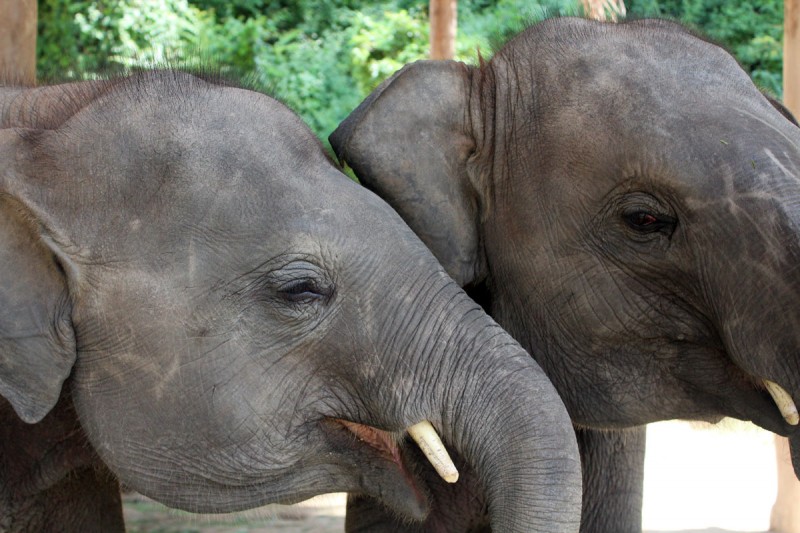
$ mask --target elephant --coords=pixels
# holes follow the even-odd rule
[[[796,404],[800,397],[800,275],[795,267],[800,258],[800,131],[788,110],[759,91],[729,52],[671,21],[642,20],[608,23],[575,18],[552,18],[528,27],[476,67],[455,61],[422,61],[407,65],[376,88],[329,137],[339,159],[351,167],[362,184],[388,201],[430,248],[449,273],[539,362],[565,401],[576,430],[583,463],[583,532],[640,532],[645,424],[666,419],[716,420],[725,416],[752,421],[767,430],[790,437],[795,473],[800,472],[800,436]],[[353,497],[347,516],[349,530],[392,521],[366,499]]]
[[[273,98],[211,76],[156,69],[118,78],[37,87],[0,88],[0,441],[0,531],[123,531],[118,482],[166,505],[194,512],[229,512],[269,503],[292,503],[324,492],[347,491],[373,496],[404,519],[424,519],[436,495],[425,486],[425,456],[450,482],[458,475],[441,439],[456,453],[462,476],[487,499],[492,524],[504,531],[574,532],[579,526],[581,480],[578,450],[565,406],[539,365],[450,278],[427,248],[385,202],[344,175],[301,119]],[[415,452],[406,431],[426,453]]]

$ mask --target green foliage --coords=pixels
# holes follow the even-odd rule
[[[420,0],[39,0],[39,24],[38,57],[40,78],[80,79],[168,61],[189,66],[213,64],[230,75],[244,74],[271,88],[274,94],[299,113],[322,139],[380,82],[404,64],[428,56],[428,1]],[[782,2],[776,0],[626,0],[632,16],[666,16],[682,20],[732,50],[757,83],[779,96],[781,87]],[[547,16],[580,14],[580,0],[459,0],[457,58],[475,64],[479,50],[485,55],[520,29]]]
[[[459,38],[457,55],[464,60],[477,60],[476,50],[480,49],[482,54],[497,49],[511,37],[526,27],[551,16],[579,16],[582,12],[580,0],[544,0],[523,2],[518,0],[460,0],[458,4],[459,10]]]
[[[349,42],[353,46],[350,53],[352,64],[350,71],[361,94],[367,94],[383,80],[407,63],[427,57],[429,36],[427,20],[419,10],[406,11],[402,9],[397,11],[384,11],[376,16],[362,12],[356,13]]]
[[[122,0],[102,2],[93,1],[39,0],[38,68],[41,76],[72,79],[93,76],[100,72],[116,71],[127,67],[188,58],[200,45],[200,37],[205,29],[212,21],[208,14],[189,4],[187,0],[164,0],[157,2],[143,2],[135,0]]]
[[[741,1],[721,0],[629,0],[626,4],[631,15],[638,16],[661,16],[678,20],[725,47],[735,56],[757,84],[779,98],[782,93],[783,0],[745,0]]]
[[[292,109],[296,110],[317,135],[324,139],[362,99],[362,94],[354,89],[354,82],[348,70],[349,63],[341,60],[346,57],[349,32],[334,32],[324,37],[310,35],[298,30],[282,33],[278,40],[269,45],[265,45],[256,58],[256,70],[261,80],[272,87],[275,94]]]

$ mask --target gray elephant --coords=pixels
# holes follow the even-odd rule
[[[422,519],[433,503],[420,471],[430,470],[404,440],[406,428],[448,480],[457,475],[433,426],[461,459],[467,480],[476,479],[489,503],[492,523],[504,531],[577,531],[580,506],[580,462],[566,411],[554,388],[528,355],[449,278],[434,257],[386,203],[342,174],[299,118],[270,97],[179,72],[157,71],[114,80],[0,91],[0,451],[0,531],[111,531],[123,529],[117,481],[172,507],[201,512],[233,511],[272,502],[289,503],[331,490],[369,494],[406,519]]]
[[[538,360],[562,396],[578,432],[584,468],[583,532],[640,532],[644,424],[666,418],[713,419],[729,415],[790,437],[795,470],[800,473],[800,437],[796,404],[800,397],[800,275],[795,267],[800,261],[800,131],[784,108],[763,96],[728,52],[671,22],[652,20],[608,24],[578,19],[551,19],[528,28],[476,68],[456,62],[421,62],[406,66],[374,91],[333,133],[330,140],[340,159],[351,166],[361,181],[395,207],[451,274]],[[362,499],[351,502],[350,529],[381,522],[381,512]]]

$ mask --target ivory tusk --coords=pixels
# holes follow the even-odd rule
[[[426,457],[440,476],[448,483],[454,483],[458,480],[459,474],[438,434],[430,422],[425,420],[408,428],[408,433],[418,445]]]
[[[800,418],[797,407],[788,392],[776,383],[765,379],[763,382],[768,392],[769,392],[787,423],[791,425],[798,425]]]

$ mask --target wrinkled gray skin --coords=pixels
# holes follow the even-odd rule
[[[170,506],[200,512],[233,511],[272,502],[293,502],[327,491],[351,491],[377,498],[404,519],[421,519],[435,502],[421,474],[431,469],[412,452],[394,447],[406,427],[427,418],[471,467],[476,490],[489,501],[491,521],[504,531],[577,531],[580,506],[579,457],[564,405],[537,364],[446,275],[434,257],[387,204],[340,173],[302,122],[282,105],[263,95],[172,72],[154,72],[114,81],[0,91],[0,394],[0,529],[7,531],[112,531],[122,529],[117,481]],[[361,425],[346,430],[341,419],[392,432],[383,434]]]
[[[584,464],[584,531],[621,533],[641,530],[641,478],[644,442],[643,424],[670,418],[705,419],[733,416],[790,437],[795,470],[800,472],[800,432],[785,422],[761,383],[764,378],[778,383],[800,404],[800,275],[795,267],[800,261],[800,132],[781,107],[763,96],[729,54],[668,21],[642,21],[613,25],[578,19],[552,19],[531,27],[506,44],[491,60],[476,68],[453,62],[421,62],[405,67],[377,89],[331,136],[332,146],[365,184],[392,204],[458,281],[479,299],[492,316],[532,353],[559,390],[577,427]],[[369,505],[361,502],[351,524],[370,514]]]

